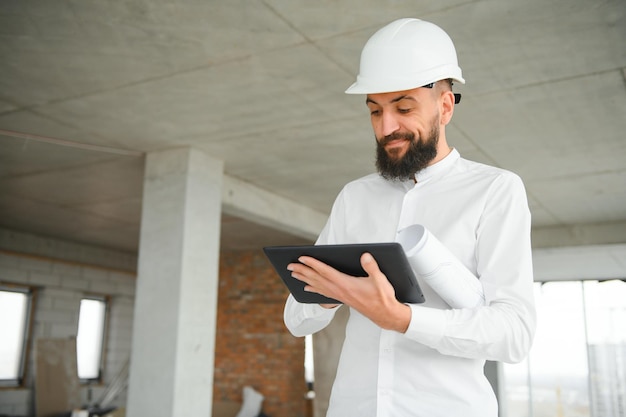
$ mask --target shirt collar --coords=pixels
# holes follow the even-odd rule
[[[450,169],[454,164],[460,157],[459,153],[454,147],[449,154],[441,160],[436,163],[432,165],[428,166],[422,170],[416,173],[415,178],[417,183],[421,183],[431,179],[437,177],[441,176],[450,170]]]

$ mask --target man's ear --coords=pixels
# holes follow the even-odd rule
[[[448,90],[441,93],[440,102],[441,125],[447,125],[451,120],[454,110],[455,98],[453,92]]]

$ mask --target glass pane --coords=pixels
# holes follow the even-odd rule
[[[77,340],[77,362],[79,379],[95,379],[99,378],[99,374],[101,358],[105,319],[106,304],[103,300],[87,299],[83,299],[80,306],[79,321]]]
[[[502,415],[509,417],[573,416],[616,417],[626,417],[626,324],[626,283],[619,280],[602,282],[595,281],[555,282],[543,284],[540,291],[537,283],[535,294],[538,312],[538,330],[528,361],[517,365],[502,364],[504,378],[501,402]]]
[[[24,334],[26,326],[28,299],[28,295],[20,292],[6,291],[0,291],[0,333],[2,340],[0,344],[0,379],[7,380],[17,380],[20,376],[20,369],[23,350]]]
[[[503,396],[500,400],[500,407],[503,411],[501,414],[508,417],[527,417],[531,415],[530,383],[529,364],[528,358],[517,364],[509,364],[503,363],[501,367],[504,381],[501,390]],[[535,299],[538,305],[541,297],[541,283],[534,283],[534,290]]]
[[[589,402],[588,369],[582,287],[582,282],[550,282],[542,285],[541,293],[538,303],[540,311],[537,332],[533,349],[530,355],[531,395],[534,417],[545,417],[562,416],[577,417],[590,415]]]
[[[500,408],[503,410],[502,415],[509,417],[526,417],[530,416],[530,405],[529,374],[528,370],[529,364],[527,358],[518,364],[503,364],[504,387],[504,398],[500,400]]]
[[[616,280],[605,282],[591,281],[584,284],[589,350],[590,378],[593,416],[607,416],[626,417],[626,283]]]

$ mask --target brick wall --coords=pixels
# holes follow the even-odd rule
[[[237,252],[221,254],[219,300],[214,383],[214,400],[232,400],[241,401],[243,386],[249,385],[264,395],[263,412],[272,417],[297,417],[305,415],[304,339],[292,337],[283,324],[283,308],[288,292],[261,251]]]

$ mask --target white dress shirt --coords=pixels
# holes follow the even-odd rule
[[[444,159],[418,173],[415,181],[387,181],[375,173],[347,184],[337,198],[327,223],[318,240],[319,244],[364,243],[393,241],[398,230],[412,224],[423,224],[479,279],[483,287],[486,305],[470,309],[452,309],[425,282],[419,281],[427,301],[422,304],[410,304],[412,315],[408,330],[403,334],[382,329],[351,308],[336,378],[333,386],[327,417],[418,417],[497,417],[497,405],[494,393],[483,372],[484,360],[515,362],[522,360],[530,349],[536,325],[534,304],[530,233],[530,215],[522,179],[510,172],[463,159],[455,149]],[[296,336],[311,334],[323,329],[333,318],[337,309],[325,309],[318,305],[298,303],[289,295],[284,312],[285,325]]]

